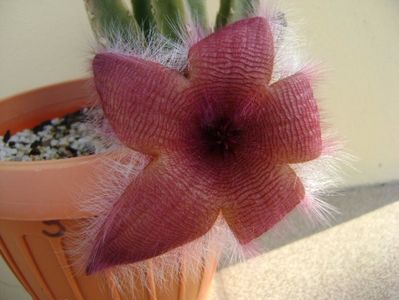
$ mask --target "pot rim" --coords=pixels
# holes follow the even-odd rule
[[[84,77],[82,78],[65,80],[65,81],[58,82],[52,83],[45,85],[40,86],[20,92],[15,93],[0,99],[0,104],[5,102],[6,101],[16,100],[13,98],[18,98],[27,96],[27,95],[40,92],[49,89],[53,89],[58,88],[65,85],[81,83],[90,83],[92,78],[90,77]]]
[[[0,169],[5,168],[24,168],[34,166],[32,165],[39,166],[56,167],[59,165],[65,165],[67,161],[72,164],[99,159],[100,158],[108,156],[116,151],[112,149],[100,153],[92,154],[84,156],[56,159],[45,160],[29,161],[4,161],[0,160]]]
[[[82,210],[81,203],[85,191],[95,188],[92,184],[93,176],[97,176],[103,171],[109,173],[106,164],[100,163],[108,158],[121,158],[121,149],[111,148],[101,153],[80,157],[34,161],[0,161],[0,219],[17,220],[47,220],[84,218],[90,216],[89,212]],[[28,128],[37,122],[61,115],[92,104],[90,90],[88,86],[89,79],[84,78],[57,83],[38,88],[5,98],[0,104],[0,130],[10,129],[13,133],[23,128]]]
[[[48,160],[26,161],[8,161],[0,160],[0,169],[5,168],[23,168],[35,166],[41,166],[56,167],[59,165],[65,165],[66,162],[70,162],[72,164],[78,163],[84,161],[88,161],[96,159],[109,154],[113,150],[106,150],[105,152],[99,153],[84,156],[67,158],[53,159]],[[14,94],[1,99],[0,100],[0,107],[5,106],[17,99],[25,98],[34,94],[38,94],[48,90],[56,89],[66,85],[70,85],[79,84],[88,85],[91,81],[91,77],[86,77],[84,78],[68,80],[34,88],[33,89]]]

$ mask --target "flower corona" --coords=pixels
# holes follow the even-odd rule
[[[299,177],[289,165],[316,159],[322,152],[322,142],[319,115],[310,80],[305,72],[299,72],[271,83],[275,53],[272,33],[268,20],[262,17],[253,17],[228,25],[194,44],[189,50],[187,70],[181,72],[135,56],[108,52],[97,54],[93,62],[94,79],[104,114],[116,135],[125,146],[150,156],[151,161],[138,177],[129,185],[107,215],[97,234],[86,269],[89,274],[109,267],[132,263],[158,256],[197,239],[206,234],[220,216],[224,219],[240,244],[249,243],[270,229],[299,204],[305,197],[305,190]]]

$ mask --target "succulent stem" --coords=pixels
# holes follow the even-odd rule
[[[259,4],[259,0],[220,0],[220,8],[217,16],[216,23],[216,28],[222,27],[231,22],[239,20],[247,17],[254,11],[255,11]]]
[[[133,10],[133,14],[135,18],[137,23],[140,27],[145,37],[148,39],[149,35],[156,25],[152,9],[151,2],[148,0],[131,0]]]
[[[91,25],[94,33],[98,41],[102,44],[113,43],[115,38],[119,40],[122,39],[128,41],[135,39],[144,37],[148,40],[152,32],[159,32],[169,38],[174,39],[179,39],[179,31],[181,26],[186,24],[188,15],[191,15],[195,23],[199,24],[205,32],[208,31],[210,24],[208,23],[205,0],[130,0],[134,11],[130,11],[125,5],[123,0],[84,0]],[[259,0],[220,0],[220,8],[216,20],[216,28],[223,27],[229,23],[249,16],[259,4]]]
[[[191,12],[191,14],[195,22],[198,22],[204,30],[205,30],[209,29],[209,25],[207,17],[207,13],[204,0],[187,0],[188,6]]]
[[[232,0],[234,1],[233,8],[233,17],[231,21],[237,21],[237,20],[245,18],[249,16],[258,8],[259,4],[259,0]]]
[[[178,39],[176,32],[178,28],[179,24],[184,24],[185,17],[184,8],[185,8],[183,0],[151,0],[152,6],[153,7],[157,26],[161,33],[170,38],[174,39]]]
[[[233,0],[221,0],[220,3],[220,7],[219,11],[217,15],[216,22],[216,28],[219,28],[224,26],[228,23],[230,18],[231,18],[232,12],[232,8]]]
[[[105,43],[110,40],[112,44],[112,33],[116,32],[120,33],[122,38],[128,39],[131,35],[137,34],[137,25],[129,10],[125,6],[121,0],[84,0],[92,29],[98,41]]]

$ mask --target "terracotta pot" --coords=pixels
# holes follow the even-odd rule
[[[82,186],[87,185],[94,165],[102,155],[93,155],[87,157],[35,162],[0,162],[0,248],[2,256],[21,283],[34,299],[97,299],[123,299],[111,285],[104,285],[104,281],[98,276],[77,275],[70,267],[71,262],[64,250],[64,233],[77,225],[77,220],[88,216],[78,209],[79,205],[77,198],[70,196],[78,193]],[[88,104],[86,80],[77,80],[38,89],[12,97],[0,102],[0,134],[9,129],[13,132],[26,128],[30,128],[42,121],[66,114],[77,110]],[[205,299],[216,267],[215,259],[210,259],[207,266],[196,280],[186,277],[183,271],[181,278],[169,278],[164,287],[155,286],[149,276],[147,285],[149,289],[138,286],[134,294],[127,299],[186,299]]]

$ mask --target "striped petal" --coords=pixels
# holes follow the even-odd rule
[[[217,86],[226,86],[251,87],[255,85],[265,85],[270,81],[273,65],[274,53],[273,44],[273,40],[268,22],[263,18],[257,17],[239,21],[231,25],[225,27],[194,45],[189,52],[189,76],[192,81],[198,83],[210,83]]]
[[[223,215],[229,226],[241,244],[245,244],[260,236],[275,225],[299,203],[304,197],[304,190],[300,181],[290,167],[286,166],[277,166],[264,161],[252,158],[243,161],[236,167],[240,170],[228,179],[230,183],[226,191],[224,205],[222,210]]]
[[[212,177],[207,174],[205,169],[193,166],[181,156],[165,157],[151,163],[144,171],[141,176],[129,186],[108,215],[96,238],[87,267],[86,273],[90,274],[112,266],[132,263],[160,255],[170,250],[192,241],[206,233],[214,223],[220,211],[219,205],[214,196]]]
[[[308,77],[302,73],[301,72],[281,80],[271,85],[268,93],[261,109],[262,113],[257,120],[257,130],[254,131],[258,137],[258,146],[263,148],[281,162],[288,163],[298,163],[308,161],[316,158],[321,154],[322,148],[322,143],[319,112]]]
[[[181,93],[188,83],[182,75],[175,71],[158,64],[133,57],[109,53],[95,55],[93,63],[94,79],[104,113],[120,140],[128,146],[142,152],[149,153],[157,153],[165,149],[177,147],[180,141],[184,122],[187,116],[186,104]]]

